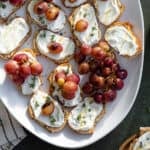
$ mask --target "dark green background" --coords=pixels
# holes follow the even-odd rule
[[[136,101],[132,109],[126,118],[116,129],[103,139],[86,148],[83,148],[83,150],[99,150],[97,149],[106,150],[117,150],[120,144],[128,137],[134,133],[137,132],[139,127],[142,126],[150,126],[150,30],[149,32],[150,26],[150,0],[141,0],[144,15],[145,25],[145,34],[146,40],[145,57],[144,68],[142,81],[138,96],[137,97]],[[22,141],[15,149],[16,150],[34,150],[32,149],[41,150],[63,150],[47,144],[34,137],[34,136],[29,134],[27,138]]]

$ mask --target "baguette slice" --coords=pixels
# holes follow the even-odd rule
[[[110,25],[118,19],[119,19],[119,18],[123,12],[124,11],[124,7],[122,3],[121,4],[120,0],[109,0],[105,1],[97,0],[92,0],[94,1],[94,5],[96,9],[99,21],[106,26]]]
[[[20,47],[24,44],[26,40],[30,37],[31,31],[30,25],[28,23],[25,19],[20,17],[16,17],[9,22],[2,24],[0,24],[0,58],[4,59],[8,59],[9,58],[13,56],[19,48]]]
[[[10,3],[9,0],[4,2],[0,1],[0,23],[2,23],[6,22],[9,17],[14,13],[21,7],[25,4],[24,3],[18,6],[15,6]]]
[[[57,67],[56,68],[53,72],[51,72],[48,79],[50,84],[50,92],[53,98],[57,100],[65,107],[70,108],[74,107],[79,104],[82,100],[81,95],[81,91],[79,86],[78,84],[78,89],[74,98],[70,100],[65,99],[62,95],[62,91],[56,82],[55,79],[56,72],[63,71],[67,74],[66,75],[72,74],[73,73],[72,68],[72,66],[70,64],[66,63],[67,64],[62,64]]]
[[[74,53],[75,49],[75,45],[73,41],[71,39],[60,35],[47,30],[40,30],[35,36],[34,40],[33,41],[34,48],[41,54],[45,56],[51,60],[55,62],[53,63],[59,64],[67,62],[71,59],[73,58]],[[63,49],[60,53],[56,54],[51,53],[48,48],[48,45],[54,42],[59,43],[63,48]]]
[[[79,7],[73,10],[73,11],[69,17],[69,21],[73,35],[74,35],[74,40],[75,40],[77,45],[85,44],[91,46],[98,43],[100,41],[101,37],[101,29],[99,27],[96,17],[95,11],[92,5],[88,3],[84,4]],[[85,20],[88,24],[87,29],[85,31],[81,32],[76,31],[75,27],[76,27],[77,22],[81,20]]]
[[[52,3],[48,3],[49,8],[54,7],[60,8],[59,9],[59,14],[55,20],[54,21],[50,21],[46,19],[46,17],[45,13],[40,15],[35,13],[34,10],[35,3],[36,5],[39,1],[40,3],[40,0],[32,0],[31,2],[30,0],[27,6],[27,14],[28,18],[29,18],[35,23],[42,28],[44,28],[45,30],[45,28],[54,32],[58,32],[62,30],[65,26],[66,22],[66,17],[64,12],[61,8],[56,5]]]
[[[130,23],[124,22],[116,22],[113,24],[108,28],[107,29],[105,33],[105,39],[110,45],[112,47],[117,51],[120,55],[130,57],[134,57],[138,55],[142,52],[142,46],[140,41],[133,31],[132,26]]]
[[[105,113],[105,106],[104,104],[100,104],[96,103],[92,97],[88,97],[86,98],[71,111],[68,118],[68,123],[69,127],[75,131],[76,132],[80,134],[93,134],[96,124],[103,116]]]
[[[41,126],[47,130],[52,133],[61,131],[64,127],[65,127],[68,115],[67,111],[63,110],[63,109],[58,102],[54,100],[46,93],[42,91],[37,91],[33,96],[30,101],[30,103],[28,109],[28,113],[30,118],[34,120]],[[45,104],[49,102],[52,102],[54,105],[54,109],[52,113],[48,116],[44,116],[42,113],[42,108],[44,105]]]
[[[70,2],[70,0],[62,0],[63,3],[65,7],[70,8],[72,8],[80,6],[82,4],[86,3],[88,1],[86,0],[77,0],[74,2]]]
[[[42,84],[42,80],[40,75],[36,76],[32,75],[30,75],[26,78],[25,78],[24,82],[20,84],[16,84],[17,86],[17,88],[21,91],[23,95],[31,95],[37,91],[41,85]],[[36,54],[32,49],[26,48],[24,49],[23,49],[19,51],[12,56],[12,60],[13,59],[17,56],[24,54],[26,54],[28,57],[28,62],[25,63],[29,64],[27,63],[33,64],[31,63],[36,63],[38,62],[36,58]],[[13,76],[9,75],[10,79],[11,79],[16,83],[17,83],[17,78],[15,79],[14,80]]]
[[[119,150],[146,150],[150,149],[150,127],[140,127],[140,129],[139,133],[133,135],[126,140],[124,142],[120,147]]]

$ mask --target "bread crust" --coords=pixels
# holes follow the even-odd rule
[[[134,58],[138,56],[138,55],[142,53],[143,49],[142,48],[142,44],[140,40],[135,34],[133,31],[133,25],[131,23],[127,22],[121,22],[120,21],[113,23],[110,27],[109,25],[110,28],[116,26],[121,26],[122,28],[122,26],[127,29],[132,36],[135,40],[137,45],[137,50],[135,54],[131,56],[127,55],[121,55],[127,58]],[[107,41],[106,38],[105,40]]]
[[[33,46],[34,51],[39,55],[41,55],[50,60],[51,62],[52,60],[55,64],[59,65],[64,63],[68,63],[72,58],[73,60],[74,54],[66,56],[64,59],[56,60],[49,57],[40,53],[39,49],[37,45],[36,40],[38,33],[42,30],[44,29],[42,29],[40,30],[36,33],[35,33],[32,44]],[[48,29],[47,31],[49,31]]]
[[[107,27],[111,25],[119,19],[123,13],[125,9],[125,6],[119,1],[121,0],[117,0],[119,6],[120,3],[120,14],[113,22],[108,25],[105,24],[100,21],[99,16],[98,9],[95,4],[96,4],[96,1],[98,0],[93,0],[95,11],[96,9],[96,15],[100,23]]]
[[[43,122],[35,118],[35,116],[32,108],[30,104],[28,107],[28,113],[29,117],[39,124],[39,125],[47,130],[51,133],[53,133],[60,132],[62,129],[63,131],[63,129],[65,126],[67,122],[68,114],[68,112],[64,109],[62,107],[64,114],[64,124],[60,127],[52,127],[47,125]]]
[[[88,130],[77,130],[71,127],[68,121],[68,126],[75,132],[79,134],[88,134],[86,135],[91,134],[93,134],[97,123],[101,120],[106,112],[106,108],[105,104],[103,104],[103,108],[99,115],[96,117],[93,128],[92,128]],[[69,117],[69,116],[68,115],[68,117]]]
[[[119,148],[119,150],[133,150],[133,148],[135,144],[139,137],[143,135],[145,133],[150,131],[150,127],[140,127],[139,132],[133,135],[124,141],[123,143]]]
[[[20,42],[17,47],[8,54],[0,54],[0,58],[3,59],[8,59],[12,57],[24,43],[27,41],[31,34],[32,30],[30,25],[27,20],[25,20],[28,25],[29,29],[28,33],[26,35]],[[17,17],[19,16],[13,18],[9,21],[8,19],[6,23],[5,21],[5,25],[7,25],[11,23],[14,19],[19,18],[23,18],[21,17]]]

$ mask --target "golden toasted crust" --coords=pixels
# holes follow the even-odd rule
[[[119,1],[121,0],[117,0],[118,4],[119,6],[120,4],[120,15],[115,19],[117,20],[115,20],[110,24],[108,25],[104,24],[98,19],[100,22],[102,24],[106,26],[109,26],[115,22],[120,18],[123,13],[125,9],[125,6]],[[98,17],[99,16],[98,9],[95,4],[96,4],[96,1],[98,0],[93,0],[94,6],[96,10],[96,16]]]
[[[65,3],[66,0],[62,0],[63,5],[67,8],[76,8],[88,2],[90,0],[87,0],[83,3],[77,6],[73,7],[66,6]]]
[[[33,46],[34,51],[39,55],[43,55],[43,56],[51,61],[52,61],[56,64],[58,65],[69,62],[72,58],[73,60],[74,54],[66,56],[64,59],[56,60],[49,57],[40,53],[40,52],[37,45],[36,40],[38,33],[42,30],[38,31],[39,32],[35,33],[32,44]]]
[[[18,45],[14,50],[11,50],[13,51],[8,54],[0,54],[0,58],[3,59],[8,59],[12,57],[24,43],[27,41],[31,34],[32,30],[30,25],[26,19],[26,21],[29,27],[29,31],[26,35],[21,41]],[[14,18],[13,18],[9,21],[4,23],[7,25],[12,22],[15,18],[23,18],[21,17],[16,17]]]
[[[100,113],[96,118],[95,121],[93,128],[92,128],[88,130],[77,130],[73,128],[69,125],[69,122],[68,125],[73,131],[74,131],[79,134],[93,134],[95,129],[96,125],[104,115],[106,111],[105,104],[103,104],[103,109]]]
[[[135,58],[137,56],[142,53],[143,49],[142,50],[142,45],[140,40],[135,34],[133,31],[133,27],[132,24],[131,24],[128,22],[118,22],[120,21],[113,23],[110,27],[110,28],[116,26],[122,26],[126,28],[135,40],[137,45],[137,52],[132,56],[126,55],[122,55],[128,58]]]
[[[64,109],[63,110],[65,118],[64,119],[64,124],[60,127],[51,127],[47,125],[41,121],[35,118],[35,116],[33,110],[31,106],[29,106],[28,109],[28,113],[29,117],[35,121],[41,126],[50,132],[53,133],[61,131],[65,126],[67,121],[68,116],[68,112]]]
[[[47,26],[48,25],[41,25],[37,20],[33,19],[29,11],[28,12],[28,7],[31,1],[30,0],[27,4],[26,9],[26,14],[29,21],[35,23],[33,24],[37,24],[41,29],[48,29]],[[55,4],[53,3],[49,3],[52,5],[58,8],[63,11],[62,8]],[[57,33],[59,32],[55,32],[53,31],[51,32]],[[63,25],[66,26],[64,25],[68,22],[66,21],[67,22]],[[65,15],[65,17],[66,17],[66,16]]]
[[[133,148],[136,142],[140,136],[149,131],[150,131],[150,127],[140,127],[140,129],[139,133],[133,135],[123,142],[124,143],[120,146],[119,150],[133,150]]]

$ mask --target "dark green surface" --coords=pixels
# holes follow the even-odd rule
[[[134,133],[137,132],[139,127],[142,126],[150,126],[150,31],[149,33],[150,25],[150,0],[141,0],[144,15],[145,25],[146,46],[145,51],[145,61],[144,66],[143,77],[140,90],[138,96],[134,105],[128,116],[126,118],[114,131],[103,139],[86,148],[83,148],[83,150],[99,150],[97,149],[106,150],[117,150],[120,144],[128,137]],[[15,148],[15,150],[34,150],[32,149],[41,150],[63,150],[50,145],[49,145],[39,140],[30,134],[24,141]]]

